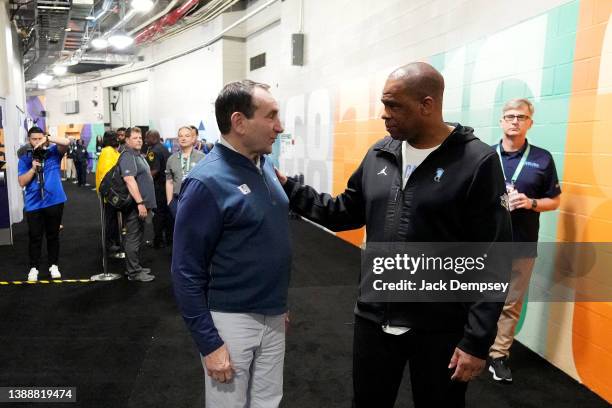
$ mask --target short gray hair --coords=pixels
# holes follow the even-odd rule
[[[511,99],[506,102],[503,107],[502,112],[503,113],[504,113],[509,110],[514,109],[516,109],[525,106],[527,107],[529,111],[531,116],[533,117],[535,111],[533,105],[528,99],[524,98],[517,98],[515,99]]]
[[[180,131],[184,129],[186,129],[191,132],[192,130],[193,129],[189,126],[182,126],[178,129],[177,133],[177,137],[179,133],[180,135]]]

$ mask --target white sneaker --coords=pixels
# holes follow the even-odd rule
[[[29,272],[28,275],[28,281],[38,281],[38,275],[39,271],[34,267],[32,267]]]
[[[51,278],[55,279],[59,279],[61,278],[61,274],[57,266],[58,265],[52,265],[49,269],[50,275],[51,273]]]

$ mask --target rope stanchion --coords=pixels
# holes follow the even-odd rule
[[[102,251],[102,259],[103,273],[91,276],[90,281],[110,281],[120,279],[122,276],[118,274],[108,273],[107,257],[106,238],[106,214],[105,214],[103,198],[99,196],[99,200],[100,213],[101,227]]]

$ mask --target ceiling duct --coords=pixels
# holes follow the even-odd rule
[[[119,54],[93,53],[85,53],[81,58],[81,62],[83,63],[115,65],[124,65],[132,62],[137,58],[131,55]]]
[[[93,8],[93,0],[72,0],[72,7],[69,14],[69,20],[66,29],[63,50],[69,52],[75,51],[81,47],[88,23],[87,17],[90,15]]]
[[[33,34],[36,38],[33,48],[33,53],[24,57],[29,58],[28,65],[24,66],[26,80],[31,80],[60,58],[64,43],[66,33],[65,29],[68,25],[71,4],[70,0],[39,0],[35,2],[36,10],[36,28]]]

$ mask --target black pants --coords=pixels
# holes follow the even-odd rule
[[[87,161],[75,161],[75,165],[77,173],[78,185],[82,186],[86,184],[87,169]]]
[[[355,317],[353,356],[353,381],[354,393],[353,408],[393,408],[401,381],[406,362],[409,362],[413,398],[415,408],[452,408],[465,406],[465,393],[467,389],[467,383],[450,381],[451,371],[447,368],[456,346],[463,336],[463,332],[421,332],[413,330],[398,336],[383,332],[380,325],[360,317]]]
[[[126,264],[126,269],[128,274],[133,275],[141,272],[142,268],[140,261],[140,250],[144,241],[144,236],[145,220],[138,217],[138,208],[133,204],[130,208],[122,212],[123,220],[126,230],[126,234],[124,242],[124,248]]]
[[[155,187],[156,205],[156,209],[153,210],[153,217],[152,221],[154,230],[154,245],[158,246],[163,244],[164,242],[168,245],[172,243],[173,237],[173,225],[174,221],[171,215],[166,201],[165,190],[156,185]]]
[[[62,203],[53,206],[25,213],[29,230],[29,264],[31,269],[33,267],[39,269],[43,235],[46,236],[48,259],[49,266],[54,265],[58,265],[59,249],[59,229],[62,219],[64,204]]]
[[[121,245],[120,231],[118,223],[118,210],[114,207],[108,203],[104,203],[105,229],[105,234],[106,246],[107,250],[111,247],[120,247]]]

